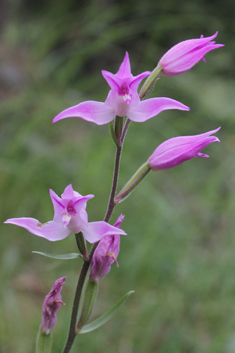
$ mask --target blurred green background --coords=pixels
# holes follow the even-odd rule
[[[127,215],[122,227],[129,235],[122,238],[118,269],[112,266],[112,272],[102,281],[93,317],[103,314],[127,291],[136,290],[124,306],[108,324],[88,335],[80,335],[71,352],[108,353],[235,353],[235,196],[234,192],[235,178],[234,160],[235,156],[235,77],[234,2],[230,0],[159,1],[77,0],[21,0],[15,1],[1,0],[0,5],[0,185],[2,222],[8,218],[25,216],[38,218],[42,223],[53,218],[53,210],[49,194],[50,187],[59,195],[69,183],[82,195],[92,193],[96,195],[88,204],[89,221],[102,220],[106,209],[111,182],[115,148],[109,134],[109,126],[97,126],[79,119],[66,119],[52,125],[51,120],[60,111],[83,100],[105,100],[109,88],[99,71],[103,69],[116,73],[126,51],[129,52],[133,74],[154,69],[159,59],[170,47],[183,40],[212,35],[218,30],[217,43],[224,43],[225,47],[206,54],[207,63],[200,62],[188,72],[171,78],[162,77],[157,84],[152,96],[164,96],[174,98],[191,107],[191,112],[166,111],[143,124],[131,124],[125,143],[121,167],[119,189],[162,141],[175,136],[203,133],[221,126],[221,131],[217,133],[222,143],[209,145],[204,151],[210,155],[209,159],[194,159],[176,168],[163,172],[151,173],[128,199],[116,207],[112,221],[121,213]],[[75,252],[76,246],[72,235],[62,241],[53,243],[12,225],[1,225],[0,353],[30,353],[34,351],[36,334],[41,320],[41,308],[44,297],[58,277],[68,275],[62,293],[66,307],[62,307],[58,313],[58,321],[55,327],[53,353],[61,352],[66,339],[73,297],[81,261],[57,261],[32,254],[33,250],[58,253]]]

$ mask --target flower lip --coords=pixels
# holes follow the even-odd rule
[[[120,88],[119,86],[118,94],[122,96],[124,96],[128,94],[129,94],[129,88],[126,82],[125,82],[123,83],[122,84]]]
[[[75,216],[77,212],[76,211],[74,207],[74,204],[72,200],[70,200],[67,205],[67,209],[68,213],[72,216]]]

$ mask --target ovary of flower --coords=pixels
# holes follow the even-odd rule
[[[155,116],[165,110],[173,109],[184,110],[189,110],[189,108],[183,104],[173,99],[163,97],[147,99],[143,101],[140,100],[137,90],[142,80],[151,74],[151,72],[146,71],[136,76],[132,76],[128,52],[126,54],[123,61],[117,73],[114,74],[104,70],[101,73],[111,88],[105,101],[106,102],[87,101],[71,107],[61,112],[53,119],[53,123],[65,118],[76,117],[101,125],[111,122],[117,116],[123,117],[126,116],[131,120],[137,122],[143,122]]]
[[[88,222],[88,216],[86,210],[86,205],[88,200],[94,197],[94,195],[89,195],[83,196],[73,190],[71,183],[65,188],[64,192],[61,196],[61,198],[52,190],[49,191],[54,208],[54,216],[53,220],[46,223],[40,223],[37,219],[24,217],[22,218],[13,218],[6,221],[3,223],[8,223],[23,227],[33,234],[45,238],[50,241],[57,241],[66,238],[71,232],[76,234],[82,232],[86,240],[91,243],[95,243],[107,235],[114,234],[127,234],[122,230],[117,228],[103,221],[95,222]]]

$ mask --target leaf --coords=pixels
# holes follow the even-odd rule
[[[83,334],[86,333],[90,332],[98,328],[103,325],[108,321],[111,319],[111,318],[119,308],[123,305],[126,300],[134,291],[130,291],[124,295],[114,306],[114,307],[110,309],[110,310],[100,317],[89,324],[84,326],[79,333]]]
[[[61,260],[68,260],[77,258],[82,257],[82,255],[78,253],[61,254],[53,254],[40,252],[36,251],[32,251],[32,253],[34,253],[45,256],[51,258]]]

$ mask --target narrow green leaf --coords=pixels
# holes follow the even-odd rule
[[[130,291],[124,295],[114,306],[114,307],[110,309],[110,310],[100,317],[89,324],[83,327],[79,333],[83,334],[86,333],[90,332],[98,328],[106,323],[122,305],[131,294],[135,292],[134,291]]]
[[[32,253],[34,253],[45,256],[51,258],[61,260],[68,260],[77,258],[82,257],[82,255],[78,253],[61,254],[53,254],[40,252],[36,251],[32,251]]]

